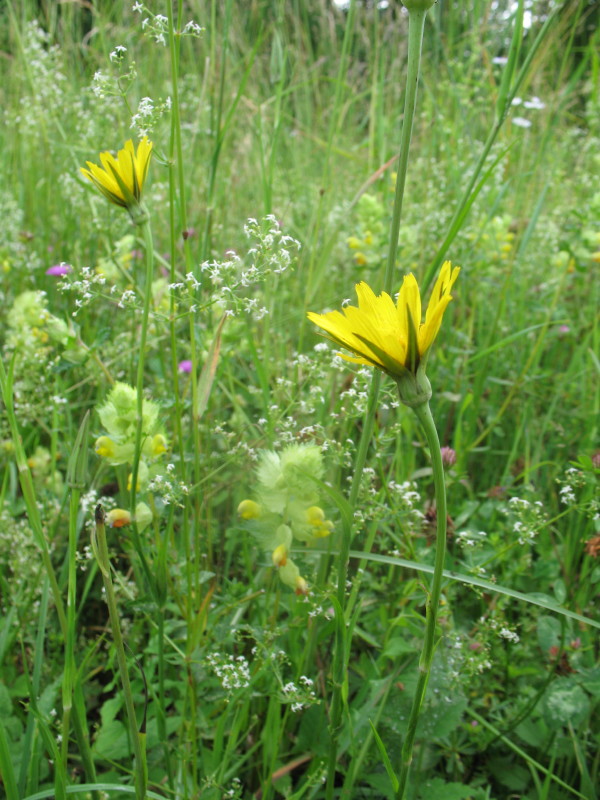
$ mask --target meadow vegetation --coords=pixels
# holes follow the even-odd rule
[[[0,447],[0,777],[6,800],[54,798],[263,798],[393,798],[418,671],[433,564],[437,517],[431,452],[418,417],[400,401],[394,381],[364,364],[349,364],[307,317],[356,304],[355,284],[365,280],[378,295],[384,287],[406,87],[408,15],[399,3],[352,2],[344,9],[323,0],[72,2],[9,0],[1,6],[0,329],[2,404]],[[600,675],[597,604],[600,584],[600,324],[600,76],[598,6],[585,0],[469,0],[460,4],[439,0],[426,17],[420,80],[397,252],[392,252],[393,294],[412,271],[425,302],[445,259],[462,268],[427,365],[448,493],[448,541],[431,672],[418,723],[406,797],[412,800],[597,800],[600,782]],[[146,176],[120,207],[103,196],[81,170],[129,141],[153,144]]]

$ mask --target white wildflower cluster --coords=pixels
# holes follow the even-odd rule
[[[256,296],[249,296],[249,292],[274,275],[280,274],[291,268],[301,244],[292,237],[282,233],[274,215],[269,215],[260,223],[254,219],[249,219],[244,227],[244,232],[252,241],[252,245],[243,258],[232,250],[227,251],[223,260],[204,261],[199,268],[203,281],[190,272],[185,276],[188,298],[192,303],[191,311],[198,310],[195,293],[209,282],[213,305],[227,316],[236,316],[245,313],[257,320],[264,318],[269,311]],[[174,291],[182,290],[178,285]]]
[[[504,622],[493,618],[485,620],[481,617],[481,622],[486,622],[488,628],[493,631],[502,639],[511,643],[515,644],[519,642],[520,638],[514,629]]]
[[[145,35],[153,40],[158,44],[166,47],[168,35],[168,19],[165,15],[159,14],[154,14],[143,5],[140,9],[140,4],[136,3],[133,10],[140,11],[147,14],[142,20],[142,30]]]
[[[306,708],[310,707],[317,699],[313,688],[314,682],[308,676],[300,676],[297,684],[293,682],[288,682],[282,686],[283,702],[288,702],[293,713],[297,713]]]
[[[22,47],[27,59],[27,70],[23,72],[23,79],[27,81],[27,91],[22,93],[22,97],[17,111],[8,114],[5,121],[10,127],[17,126],[21,137],[39,133],[41,108],[48,119],[53,113],[59,114],[64,105],[65,90],[68,84],[61,51],[58,45],[51,44],[49,35],[35,20],[28,23],[24,31]]]
[[[79,271],[75,270],[66,275],[58,285],[59,290],[63,292],[71,292],[75,297],[75,309],[72,313],[72,317],[76,317],[80,310],[90,304],[93,299],[101,295],[100,287],[104,287],[106,280],[105,276],[97,272],[90,267],[82,267]]]
[[[478,643],[473,647],[474,640],[470,636],[457,632],[452,632],[444,637],[444,651],[443,658],[445,674],[444,678],[449,682],[450,686],[458,686],[465,680],[476,674],[480,674],[491,667],[491,663],[487,657],[487,651]]]
[[[124,58],[127,51],[126,47],[122,45],[117,45],[111,52],[109,56],[110,61],[114,63],[121,62]]]
[[[82,572],[86,572],[88,568],[94,557],[91,546],[89,544],[84,546],[82,551],[76,551],[75,558],[76,558],[76,562]]]
[[[10,607],[21,608],[19,624],[22,629],[23,621],[22,614],[33,621],[36,615],[38,599],[41,593],[43,569],[38,548],[31,534],[31,529],[25,516],[13,517],[5,507],[0,513],[0,568],[4,577],[3,588],[0,598],[0,613],[7,614]],[[50,525],[55,520],[50,520]]]
[[[197,38],[201,37],[205,31],[203,27],[193,20],[191,20],[186,23],[181,32],[181,36],[191,36]]]
[[[184,498],[188,496],[190,492],[190,487],[182,481],[179,480],[174,477],[174,465],[168,464],[166,468],[167,474],[158,474],[152,477],[148,486],[148,491],[156,495],[161,500],[164,505],[175,505],[180,507],[184,506]]]
[[[559,494],[561,504],[569,506],[574,506],[577,502],[577,498],[576,489],[580,489],[587,483],[583,472],[575,467],[570,467],[565,470],[563,477],[557,479],[557,483],[560,485]]]
[[[137,77],[136,63],[132,61],[126,64],[127,49],[121,45],[117,45],[110,54],[110,71],[97,70],[92,77],[91,90],[95,97],[100,100],[113,97],[124,97]]]
[[[121,296],[117,305],[119,308],[123,309],[135,306],[137,301],[136,294],[134,290],[130,290],[128,289],[123,292]]]
[[[484,531],[478,531],[464,530],[456,533],[456,540],[459,545],[464,548],[473,548],[485,542],[487,538],[487,533]]]
[[[511,630],[506,627],[501,627],[498,632],[499,636],[513,643],[518,643],[520,640],[518,634],[514,631]]]
[[[390,480],[386,486],[393,499],[391,505],[394,509],[395,513],[399,510],[407,521],[410,526],[417,528],[421,525],[424,515],[419,507],[422,503],[421,497],[414,482],[406,481],[400,483]]]
[[[517,535],[519,544],[524,545],[531,545],[545,521],[545,516],[543,510],[543,504],[539,501],[532,501],[516,496],[512,496],[508,501],[508,509],[504,512],[508,514],[513,533]]]
[[[205,661],[212,670],[221,683],[222,688],[231,694],[237,690],[247,688],[250,684],[251,677],[249,664],[245,657],[240,655],[236,657],[218,653],[212,653],[207,656]]]
[[[536,111],[542,110],[547,106],[539,97],[535,96],[528,100],[523,100],[522,98],[518,97],[513,98],[511,105],[514,107],[521,107],[524,109]],[[514,116],[512,119],[512,123],[518,127],[524,128],[526,129],[532,127],[532,121],[526,117],[518,116]]]
[[[233,777],[231,783],[229,787],[224,789],[223,797],[227,800],[238,800],[242,797],[243,787],[241,781],[238,777]]]
[[[489,648],[481,641],[469,635],[456,633],[449,636],[447,643],[454,653],[459,653],[462,659],[459,668],[461,675],[468,675],[481,674],[492,667],[492,663],[489,657]]]
[[[156,102],[151,97],[145,97],[140,100],[136,113],[132,115],[131,120],[130,128],[135,130],[136,134],[140,138],[147,136],[152,132],[163,115],[169,112],[171,108],[171,99],[168,95],[167,98]]]

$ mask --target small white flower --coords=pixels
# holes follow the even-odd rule
[[[532,99],[523,103],[524,107],[528,109],[538,110],[542,110],[546,107],[544,102],[540,100],[540,98],[535,95]]]

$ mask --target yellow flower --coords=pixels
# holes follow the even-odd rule
[[[247,498],[240,503],[237,510],[239,515],[245,520],[256,519],[261,516],[261,509],[258,503]]]
[[[431,392],[424,370],[428,352],[439,331],[445,309],[452,298],[450,293],[460,271],[458,267],[453,268],[448,260],[443,265],[434,287],[423,324],[420,291],[415,277],[411,274],[405,276],[396,305],[387,293],[377,296],[364,281],[356,285],[359,305],[345,307],[342,313],[335,311],[323,314],[308,312],[308,318],[329,334],[333,341],[352,352],[354,356],[341,354],[347,361],[374,366],[384,371],[398,382],[402,400],[408,405],[417,405],[429,399]]]
[[[109,526],[119,528],[131,524],[131,515],[129,511],[118,508],[110,510],[106,515],[106,522]]]
[[[387,292],[377,296],[364,281],[356,285],[359,307],[347,306],[343,314],[337,311],[324,314],[308,313],[309,319],[328,333],[335,342],[355,353],[355,357],[341,354],[348,361],[375,366],[394,376],[403,376],[406,371],[415,372],[421,359],[426,355],[439,330],[444,312],[451,299],[450,291],[459,273],[459,267],[451,268],[450,262],[445,262],[434,288],[427,311],[425,322],[421,324],[421,299],[418,285],[412,273],[405,277],[395,306]]]
[[[288,552],[285,544],[280,544],[273,550],[272,557],[272,561],[274,566],[278,567],[286,565]]]
[[[101,436],[96,440],[95,447],[95,451],[100,457],[113,458],[116,454],[116,445],[108,436]]]
[[[147,173],[153,144],[145,136],[139,143],[136,154],[132,140],[126,142],[123,149],[119,151],[116,158],[108,151],[100,153],[101,167],[89,161],[85,163],[89,169],[81,168],[82,174],[91,181],[102,194],[112,203],[130,209],[134,206],[139,205],[142,189]]]

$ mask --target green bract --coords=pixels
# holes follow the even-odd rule
[[[128,440],[133,443],[135,438],[137,415],[137,390],[125,383],[117,382],[109,394],[104,405],[97,410],[103,426],[111,437],[121,441]],[[158,422],[159,407],[154,402],[144,399],[142,410],[142,433],[145,438],[155,434]]]

